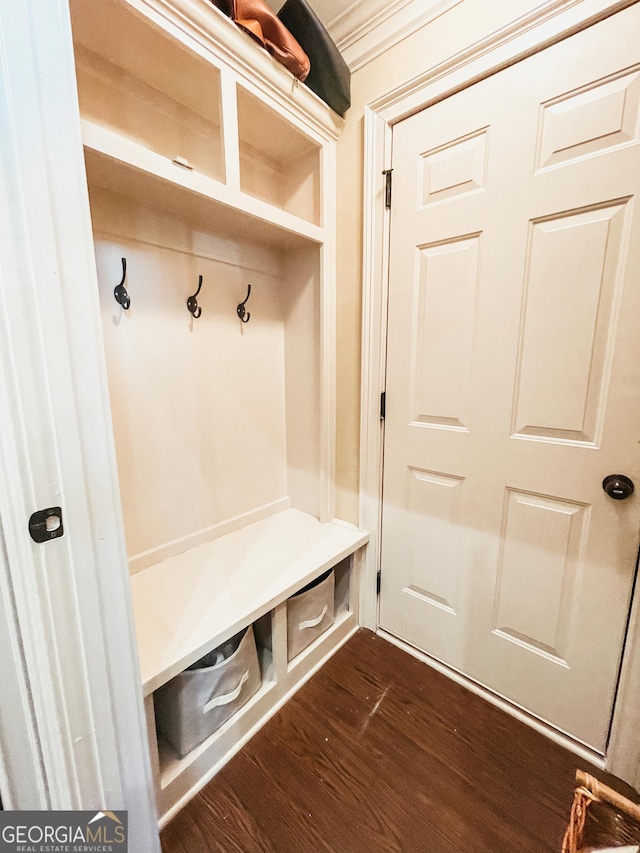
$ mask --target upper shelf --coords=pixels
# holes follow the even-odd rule
[[[320,244],[324,242],[326,232],[320,227],[232,188],[201,173],[184,168],[168,158],[146,148],[106,128],[83,119],[82,128],[88,182],[90,186],[98,186],[178,214],[186,220],[206,226],[214,226],[218,233],[249,238],[254,241],[281,247],[293,247],[311,242]]]
[[[290,245],[292,235],[316,242],[323,242],[320,186],[322,139],[298,117],[294,118],[260,93],[252,93],[253,82],[227,70],[219,57],[208,51],[203,41],[186,43],[161,26],[151,13],[157,7],[174,11],[185,3],[150,0],[102,0],[97,4],[83,0],[72,0],[71,5],[79,100],[90,181],[130,196],[194,214],[194,207],[208,220],[232,233],[239,229],[276,245]],[[209,22],[216,22],[221,13],[209,4],[207,8]],[[224,17],[223,22],[235,37],[235,27]],[[253,220],[244,225],[234,211]],[[163,182],[152,186],[152,176]]]
[[[293,509],[288,509],[139,572],[131,577],[132,594],[144,693],[148,695],[212,649],[268,611],[323,572],[368,542],[368,534],[350,525],[334,522],[322,523],[312,516]]]
[[[242,191],[314,224],[321,224],[320,174],[320,160],[321,146],[301,133],[262,101],[248,92],[243,86],[237,86],[237,93],[240,184]]]
[[[201,173],[219,181],[226,180],[222,134],[221,76],[218,68],[133,13],[126,3],[103,0],[99,3],[79,2],[72,3],[72,15],[79,104],[82,117],[96,125],[108,128],[122,136],[170,159],[180,157]]]
[[[138,9],[161,26],[171,28],[175,37],[185,43],[193,41],[200,47],[210,51],[218,57],[254,90],[263,94],[278,107],[278,111],[301,122],[311,131],[321,134],[323,138],[337,139],[344,125],[344,120],[304,84],[298,85],[288,71],[208,0],[122,0],[129,5]],[[70,0],[94,6],[89,0]]]

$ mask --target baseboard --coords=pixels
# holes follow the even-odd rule
[[[580,758],[603,770],[605,769],[605,757],[594,750],[553,727],[464,675],[434,659],[402,640],[378,628],[377,635],[489,702],[511,716],[547,737],[552,741],[570,751]]]

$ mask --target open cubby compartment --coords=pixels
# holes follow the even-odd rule
[[[77,81],[81,116],[84,121],[109,130],[126,139],[173,161],[176,169],[189,168],[219,181],[225,180],[221,109],[221,77],[219,69],[206,58],[168,35],[124,0],[72,0],[71,6]]]
[[[260,99],[238,84],[237,92],[240,169],[240,185],[243,192],[284,210],[300,218],[317,225],[321,225],[321,147],[318,141],[311,138]]]
[[[310,657],[314,656],[317,652],[317,648],[331,641],[331,635],[342,630],[344,626],[352,621],[353,616],[358,610],[358,603],[355,596],[357,588],[354,577],[359,568],[360,552],[356,552],[343,559],[333,567],[334,579],[334,622],[305,648],[288,662],[288,671],[293,672]],[[284,625],[286,631],[286,621]]]
[[[186,770],[200,761],[206,764],[215,764],[231,752],[236,741],[242,740],[256,725],[272,702],[269,694],[274,689],[276,681],[273,659],[273,645],[271,637],[272,613],[268,612],[253,625],[261,677],[261,686],[253,696],[226,722],[183,757],[179,756],[171,745],[157,733],[155,721],[150,727],[150,735],[154,733],[157,739],[157,784],[160,799],[164,790],[171,787]],[[147,698],[153,706],[155,697],[153,693]],[[209,651],[220,645],[216,642]]]
[[[307,543],[304,566],[308,567],[314,560],[317,566],[312,571],[287,562],[287,544],[280,535],[259,552],[267,576],[270,570],[267,555],[276,550],[275,559],[280,562],[280,568],[268,582],[271,586],[270,610],[260,609],[252,621],[262,667],[262,686],[255,696],[215,733],[181,759],[171,747],[156,735],[153,692],[145,698],[150,749],[155,776],[160,825],[165,825],[190,798],[194,796],[320,667],[358,628],[358,576],[368,535],[346,525],[331,523],[322,526],[316,521],[318,528],[324,528],[324,537],[329,529],[332,540],[322,543],[317,531]],[[336,618],[334,624],[288,664],[287,659],[287,598],[334,565]],[[132,577],[135,611],[154,597],[150,587],[135,588],[147,573],[143,572]],[[194,660],[219,644],[220,639],[203,645]],[[248,589],[244,609],[253,607],[256,591]],[[221,636],[225,639],[236,631],[235,625]],[[229,614],[229,609],[221,608],[216,612]],[[297,575],[297,583],[290,582]],[[262,597],[270,594],[263,590]],[[237,572],[242,577],[242,567]]]
[[[320,330],[320,246],[288,236],[286,246],[254,242],[246,232],[228,236],[217,221],[196,221],[90,183],[91,206],[105,350],[125,530],[131,571],[136,572],[289,508],[317,517],[322,516]],[[131,300],[131,308],[124,312],[112,294],[122,275],[122,257],[127,261],[126,287]],[[197,300],[203,314],[195,320],[187,309],[187,298],[197,290],[200,275],[203,283]],[[237,315],[237,305],[246,298],[249,283],[252,291],[246,306],[251,319],[244,325]]]
[[[352,555],[343,560],[334,567],[335,584],[334,591],[334,601],[335,619],[338,621],[354,610],[354,605],[351,599],[352,588],[352,567],[354,562],[357,558]]]

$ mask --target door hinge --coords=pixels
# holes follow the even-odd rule
[[[384,420],[386,415],[386,392],[382,392],[380,396],[380,420]]]
[[[378,570],[376,578],[376,591],[377,595],[379,595],[381,590],[381,572],[382,571]]]
[[[392,173],[393,169],[392,168],[388,169],[384,169],[382,173],[385,177],[385,208],[390,210],[391,206],[392,182]]]

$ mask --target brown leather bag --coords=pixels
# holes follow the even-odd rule
[[[246,32],[301,81],[305,81],[310,69],[310,60],[294,37],[263,0],[224,0],[227,5],[227,12],[236,24]],[[220,7],[221,3],[213,2]]]

